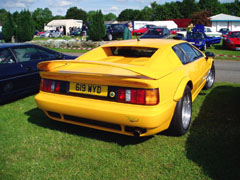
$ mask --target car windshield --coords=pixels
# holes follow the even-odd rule
[[[139,47],[111,47],[112,53],[115,56],[133,57],[151,57],[157,50],[157,48],[153,48]]]
[[[149,29],[143,34],[146,35],[156,35],[163,36],[163,28],[155,28],[153,29]]]
[[[187,35],[187,39],[203,39],[204,37],[202,33],[200,32],[188,32]]]
[[[228,36],[231,38],[240,38],[240,32],[233,32]]]

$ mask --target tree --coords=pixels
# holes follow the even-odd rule
[[[44,27],[44,23],[45,24],[51,21],[53,18],[52,12],[47,8],[43,9],[41,8],[37,8],[33,13],[32,15],[34,22],[35,29],[38,30],[43,31]]]
[[[112,21],[117,19],[117,16],[116,15],[112,13],[107,13],[109,14],[104,15],[104,21]]]
[[[57,15],[53,17],[54,20],[65,19],[65,16]]]
[[[211,23],[210,22],[209,15],[210,17],[210,12],[205,10],[202,11],[193,13],[191,17],[192,18],[192,22],[194,25],[198,24],[202,24],[206,26],[210,26]]]
[[[68,9],[66,13],[66,19],[74,19],[83,20],[84,23],[88,22],[87,21],[87,15],[86,11],[82,10],[83,9],[79,9],[76,7],[72,7]]]
[[[183,0],[182,4],[181,5],[181,13],[184,19],[185,18],[190,18],[190,17],[194,12],[199,11],[199,6],[198,6],[196,2],[195,4],[195,0]]]
[[[3,25],[4,21],[7,17],[8,12],[4,9],[0,9],[0,25]]]
[[[11,42],[12,37],[14,34],[14,28],[15,30],[14,25],[13,18],[10,12],[7,12],[6,20],[4,21],[2,30],[3,38],[5,42]]]
[[[101,11],[102,10],[98,11],[92,16],[91,17],[90,22],[89,33],[88,33],[91,40],[96,41],[102,40],[106,35],[106,30],[104,25],[103,16],[103,15]]]
[[[34,27],[34,22],[30,12],[28,10],[24,10],[20,12],[17,18],[16,27],[16,34],[18,41],[23,42],[32,40],[34,35],[35,30]]]
[[[199,5],[200,9],[209,11],[209,13],[210,11],[212,15],[213,13],[213,15],[221,13],[221,5],[219,1],[217,0],[199,0]]]
[[[118,20],[121,21],[130,21],[135,20],[136,15],[136,11],[132,9],[126,9],[122,11],[121,12],[118,17]]]

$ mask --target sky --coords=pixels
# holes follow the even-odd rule
[[[59,15],[66,15],[66,11],[71,7],[75,7],[75,6],[88,12],[92,10],[100,10],[105,14],[109,13],[113,13],[118,16],[121,11],[125,9],[137,9],[141,10],[142,9],[146,6],[150,6],[151,2],[155,1],[159,4],[164,4],[164,3],[173,1],[175,0],[0,0],[0,9],[3,8],[12,13],[16,11],[20,11],[26,9],[32,11],[32,12],[38,8],[49,8],[54,16]],[[235,0],[219,0],[219,2],[224,3],[228,2],[232,2]],[[181,1],[183,0],[178,0]]]

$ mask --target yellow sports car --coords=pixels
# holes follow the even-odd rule
[[[74,60],[64,60],[44,62],[38,64],[38,68],[41,70],[40,74],[42,79],[39,93],[34,97],[39,108],[43,110],[48,117],[54,120],[97,129],[133,136],[149,136],[170,128],[175,135],[182,135],[186,133],[190,125],[192,110],[192,103],[199,93],[203,88],[208,89],[212,87],[215,81],[214,54],[209,52],[204,54],[199,50],[187,42],[178,40],[160,39],[143,39],[139,40],[134,40],[120,41],[104,45],[93,50],[81,56]]]

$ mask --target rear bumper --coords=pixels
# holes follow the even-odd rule
[[[168,128],[173,115],[176,104],[174,101],[167,103],[163,105],[151,106],[147,106],[127,104],[120,103],[79,97],[62,95],[43,92],[41,92],[35,96],[35,100],[39,108],[43,110],[49,118],[59,121],[78,125],[112,132],[128,135],[133,135],[133,131],[136,129],[141,129],[141,136],[146,136],[150,135],[155,134]]]

